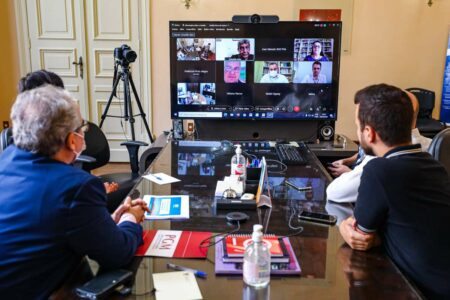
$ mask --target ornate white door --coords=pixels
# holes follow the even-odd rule
[[[82,115],[85,119],[89,117],[89,111],[87,97],[87,84],[83,24],[83,1],[77,0],[26,0],[29,39],[30,45],[30,62],[32,71],[43,69],[57,73],[63,79],[66,89],[71,92],[79,102]]]
[[[141,99],[142,91],[141,75],[143,66],[141,56],[141,9],[148,9],[144,1],[136,0],[26,0],[28,32],[30,48],[29,58],[32,71],[40,69],[46,69],[56,73],[61,76],[67,89],[72,93],[79,102],[83,117],[95,123],[100,125],[102,115],[112,91],[114,67],[114,49],[124,44],[129,45],[138,55],[136,61],[132,63],[130,68],[138,95]],[[106,117],[102,129],[109,142],[111,153],[111,161],[128,161],[127,149],[119,144],[124,141],[131,138],[130,123],[122,118]],[[118,98],[114,98],[108,110],[108,115],[124,116],[123,89],[123,84],[121,80],[118,86]],[[135,140],[149,141],[140,117],[136,115],[135,132]],[[131,97],[134,115],[139,113],[135,98],[131,92]],[[142,104],[145,114],[149,104],[147,99]]]
[[[130,64],[130,70],[139,98],[141,94],[140,72],[141,73],[139,18],[140,0],[94,0],[86,2],[86,9],[88,52],[90,87],[89,92],[91,117],[93,122],[100,124],[101,117],[104,112],[113,87],[114,62],[114,49],[124,44],[128,45],[131,49],[137,53],[137,59]],[[125,136],[131,140],[131,133],[130,122],[124,119],[106,116],[102,128],[110,142],[112,162],[119,160],[122,156],[127,154],[126,148],[120,145]],[[124,116],[125,112],[124,91],[124,82],[120,80],[117,89],[117,98],[113,98],[107,114],[113,116]],[[135,131],[137,140],[143,141],[145,137],[141,135],[142,129],[141,118],[136,116]],[[137,104],[130,85],[130,91],[133,114],[138,114]]]

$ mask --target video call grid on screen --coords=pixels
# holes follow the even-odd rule
[[[335,120],[337,116],[337,101],[338,95],[341,22],[282,22],[275,24],[236,24],[229,22],[178,22],[170,22],[171,111],[172,118],[204,119],[295,119],[322,119]]]

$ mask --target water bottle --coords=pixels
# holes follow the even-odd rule
[[[242,153],[241,145],[237,144],[236,146],[235,155],[232,157],[231,162],[231,175],[239,175],[240,179],[244,182],[245,182],[246,176],[246,160]]]
[[[262,225],[257,224],[253,226],[252,242],[248,244],[245,250],[244,256],[243,267],[243,276],[244,282],[248,285],[256,287],[263,287],[268,285],[270,281],[271,258],[269,249],[263,241]]]

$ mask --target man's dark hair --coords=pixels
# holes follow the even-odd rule
[[[322,64],[320,63],[322,62],[316,61],[312,64],[312,66],[317,65],[319,65],[321,67]]]
[[[378,84],[369,86],[357,92],[355,96],[354,103],[359,105],[358,118],[361,126],[361,130],[367,125],[373,127],[383,142],[388,146],[393,146],[410,142],[411,140],[411,126],[413,118],[413,110],[411,102],[407,94],[402,90],[396,87],[385,84]]]
[[[20,79],[18,85],[18,89],[19,93],[34,89],[43,85],[48,84],[64,89],[64,85],[62,79],[56,74],[52,72],[45,70],[40,70],[29,73]]]

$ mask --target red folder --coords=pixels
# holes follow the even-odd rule
[[[137,250],[135,256],[158,256],[163,257],[186,258],[206,258],[207,254],[207,248],[200,248],[200,242],[211,236],[210,232],[177,231],[166,230],[149,230],[143,232],[143,238],[144,242]]]

